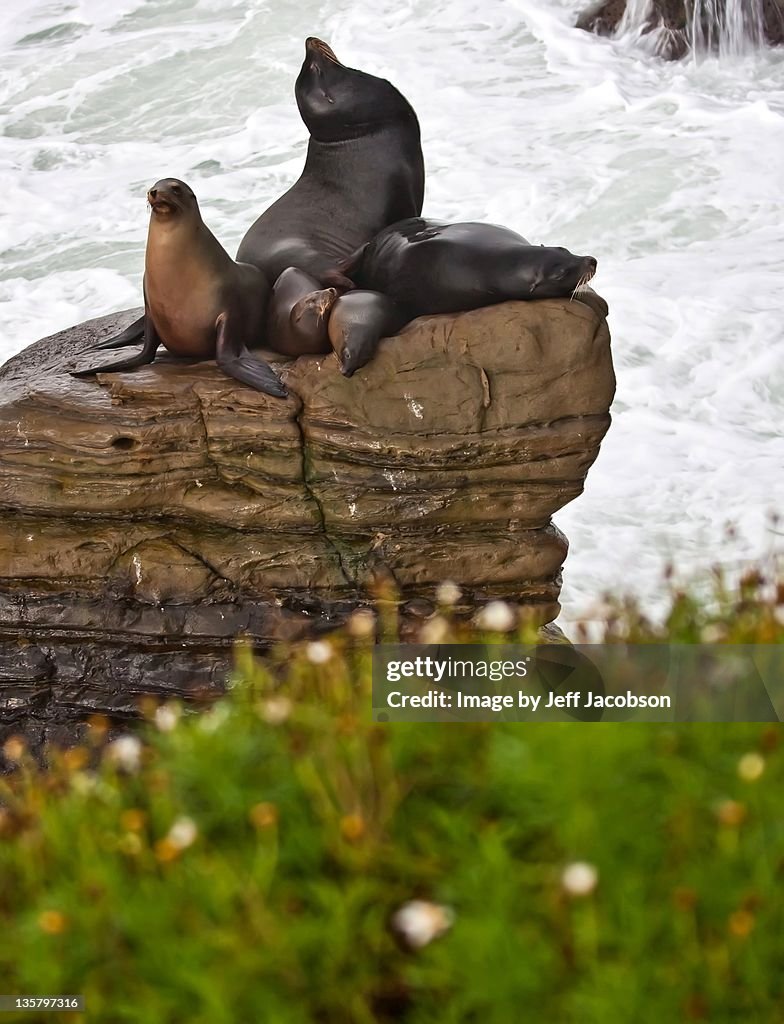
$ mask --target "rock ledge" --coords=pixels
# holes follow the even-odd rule
[[[383,345],[375,361],[346,381],[330,355],[285,362],[270,356],[292,391],[287,401],[267,397],[224,377],[212,363],[185,364],[162,360],[137,371],[80,382],[67,373],[95,359],[87,349],[131,321],[136,311],[95,320],[38,342],[6,364],[0,375],[0,712],[9,728],[39,726],[43,736],[90,710],[129,715],[139,693],[188,693],[221,689],[234,637],[243,632],[260,642],[301,635],[336,625],[349,609],[368,600],[378,576],[393,580],[405,600],[431,601],[437,584],[447,578],[459,581],[471,603],[502,597],[532,606],[543,623],[556,617],[566,540],[550,520],[554,512],[579,494],[609,424],[614,382],[604,300],[590,293],[584,302],[509,303],[455,316],[422,317]]]

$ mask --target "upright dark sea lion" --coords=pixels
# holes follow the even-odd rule
[[[292,356],[329,352],[331,347],[328,332],[328,323],[330,312],[338,296],[338,290],[333,287],[322,289],[318,281],[305,272],[292,266],[283,271],[275,283],[268,306],[265,335],[266,345],[275,351]]]
[[[386,228],[338,267],[338,275],[348,275],[357,286],[384,293],[412,318],[422,315],[465,311],[510,300],[569,297],[577,294],[595,275],[597,264],[593,257],[574,255],[564,248],[536,246],[508,228],[482,223],[448,223],[422,218],[411,218]]]
[[[299,180],[254,223],[240,243],[237,258],[261,268],[272,285],[284,269],[293,265],[317,278],[393,222],[421,213],[424,191],[424,168],[418,120],[412,107],[396,88],[386,80],[342,65],[326,42],[310,37],[305,44],[305,58],[295,85],[296,102],[310,136],[304,170]]]
[[[295,184],[254,222],[241,242],[236,259],[260,267],[271,287],[285,268],[295,266],[320,279],[322,272],[333,268],[390,223],[421,214],[425,176],[419,125],[414,109],[390,82],[341,64],[328,44],[312,36],[305,42],[305,58],[296,81],[294,97],[310,136],[304,170]],[[104,349],[119,348],[140,339],[145,325],[143,316],[119,335],[95,347]]]
[[[215,358],[222,370],[229,376],[268,394],[284,398],[286,389],[269,366],[249,353],[249,348],[262,342],[269,287],[263,274],[255,266],[234,262],[203,222],[194,192],[183,182],[176,179],[162,179],[147,192],[151,210],[145,261],[144,290],[145,307],[143,348],[136,356],[74,373],[78,377],[130,369],[152,362],[161,343],[173,354],[195,358]]]

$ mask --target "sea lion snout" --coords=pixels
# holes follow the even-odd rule
[[[340,63],[334,52],[328,44],[322,40],[316,37],[308,37],[305,42],[306,52],[306,57],[311,58],[321,56],[334,63],[339,65]]]
[[[168,194],[155,187],[148,190],[147,196],[147,200],[154,213],[159,214],[167,214],[173,211],[174,204],[170,202]]]
[[[194,193],[187,184],[177,179],[170,178],[157,181],[147,192],[147,200],[154,213],[166,215],[170,214],[177,210],[182,211],[193,208],[198,208]]]
[[[581,265],[581,273],[580,278],[582,284],[586,284],[595,276],[598,265],[597,260],[591,256],[587,256],[583,258]]]
[[[320,318],[322,317],[331,309],[339,294],[336,288],[330,287],[322,291],[317,301],[317,307]]]

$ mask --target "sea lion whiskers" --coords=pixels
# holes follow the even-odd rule
[[[570,297],[570,302],[573,301],[576,295],[584,293],[587,289],[589,283],[595,275],[597,270],[597,265],[594,260],[594,265],[586,270],[579,279]]]
[[[318,322],[324,319],[325,315],[330,311],[338,295],[337,288],[331,287],[321,291],[316,302],[317,318]]]
[[[584,275],[577,283],[570,297],[570,302],[574,300],[575,296],[580,292],[582,287],[586,284],[585,277]]]

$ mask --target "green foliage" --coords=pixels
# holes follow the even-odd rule
[[[341,1022],[604,1024],[608,1022],[780,1022],[784,1005],[784,816],[780,810],[784,768],[778,725],[654,725],[378,724],[370,720],[370,639],[355,628],[318,646],[279,651],[259,662],[241,648],[233,691],[205,714],[177,707],[149,711],[140,750],[130,741],[106,743],[105,723],[95,720],[86,747],[54,754],[46,772],[31,763],[18,740],[5,747],[20,769],[0,782],[0,987],[3,992],[86,995],[85,1020],[110,1024],[203,1024]],[[782,591],[750,576],[733,590],[724,585],[710,605],[676,594],[667,632],[651,628],[630,605],[609,610],[606,636],[684,642],[711,630],[711,640],[782,642]],[[435,927],[418,948],[395,921],[398,910],[419,899]],[[19,1020],[55,1020],[26,1012]]]

